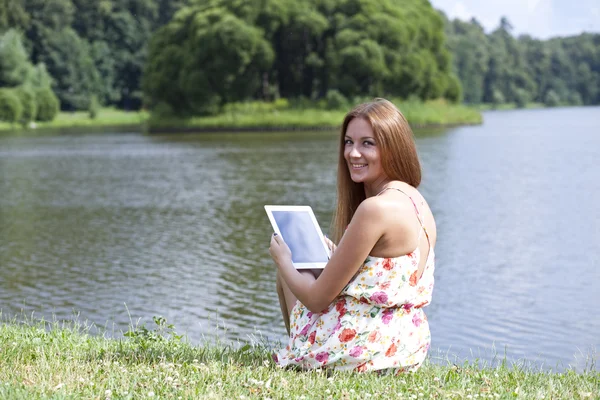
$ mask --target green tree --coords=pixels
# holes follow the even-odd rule
[[[22,112],[19,119],[22,125],[27,126],[28,124],[36,119],[38,106],[37,105],[34,89],[26,84],[15,89],[15,93],[19,99],[20,103],[22,107]]]
[[[11,87],[18,86],[26,82],[31,71],[32,65],[29,59],[26,51],[22,43],[21,36],[16,30],[12,29],[0,36],[0,87]]]
[[[89,105],[89,100],[92,95],[99,92],[100,80],[92,59],[90,55],[89,45],[84,41],[70,28],[66,28],[48,37],[44,53],[40,55],[39,61],[44,62],[55,81],[52,89],[57,95],[64,110],[86,110]]]
[[[12,29],[25,30],[29,22],[29,16],[24,7],[21,1],[9,0],[0,0],[0,34],[5,31]]]
[[[14,89],[10,88],[0,88],[0,121],[5,121],[11,123],[15,123],[19,121],[21,117],[22,113],[22,106],[19,98]]]
[[[49,87],[39,87],[34,89],[35,93],[35,97],[37,102],[37,113],[36,120],[42,122],[47,122],[52,121],[59,112],[60,108],[59,100],[52,91]]]
[[[270,67],[273,59],[273,52],[269,44],[263,37],[261,30],[249,24],[222,8],[215,8],[206,10],[202,7],[191,7],[180,12],[172,22],[158,31],[150,47],[150,59],[147,66],[144,83],[149,105],[154,106],[161,102],[165,102],[179,114],[203,114],[213,112],[225,103],[248,99],[260,86],[259,74]]]

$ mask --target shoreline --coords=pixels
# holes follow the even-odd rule
[[[54,121],[46,123],[32,123],[28,127],[0,122],[0,134],[21,134],[26,135],[51,131],[64,132],[80,131],[87,132],[101,130],[133,131],[147,133],[195,133],[250,132],[326,131],[339,129],[347,110],[279,108],[273,103],[254,102],[250,103],[231,104],[223,113],[211,116],[180,118],[171,117],[163,118],[151,114],[147,111],[125,111],[113,109],[101,109],[95,119],[91,119],[86,111],[72,112],[61,112]],[[482,113],[474,108],[461,105],[449,104],[443,100],[424,102],[399,103],[400,108],[413,129],[439,129],[482,124],[483,119]]]
[[[165,126],[150,128],[144,124],[115,124],[79,125],[54,126],[42,126],[34,128],[25,128],[19,127],[15,129],[0,127],[0,137],[12,135],[34,136],[38,133],[43,134],[51,133],[64,134],[87,133],[103,132],[110,131],[110,133],[136,133],[159,134],[199,134],[222,133],[254,133],[317,132],[336,131],[340,129],[340,126],[233,126],[211,127],[179,126]],[[414,131],[422,130],[439,129],[449,129],[481,125],[481,123],[459,123],[437,124],[409,124]]]

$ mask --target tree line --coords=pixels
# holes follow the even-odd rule
[[[148,43],[153,32],[168,22],[175,11],[184,1],[169,0],[0,0],[0,48],[0,88],[12,91],[18,88],[28,88],[32,86],[26,79],[6,79],[29,63],[48,72],[52,90],[58,100],[62,111],[87,110],[96,103],[131,110],[139,109],[144,104],[140,82],[147,57]],[[0,95],[0,110],[7,109],[6,103]],[[15,55],[22,53],[27,54],[27,60]],[[22,115],[21,122],[26,122]]]
[[[19,121],[38,119],[38,108],[42,118],[51,118],[58,108],[65,110],[85,110],[95,103],[130,110],[146,107],[169,114],[198,115],[215,113],[228,103],[255,99],[266,100],[285,98],[298,102],[325,99],[332,105],[370,96],[429,99],[442,97],[474,104],[512,102],[521,106],[531,102],[550,104],[600,104],[600,34],[587,34],[541,41],[527,36],[514,37],[509,22],[504,18],[497,29],[487,35],[477,21],[449,20],[426,0],[171,0],[0,0],[0,114],[20,107]]]
[[[450,21],[446,19],[447,44],[453,55],[453,67],[461,82],[465,102],[473,104],[488,103],[492,104],[513,103],[520,107],[532,102],[543,103],[549,106],[566,105],[587,105],[600,104],[600,34],[585,33],[575,36],[542,40],[535,39],[528,35],[521,35],[516,39],[512,33],[513,28],[507,18],[501,18],[498,28],[487,35],[477,19],[472,19],[468,22],[457,20]]]

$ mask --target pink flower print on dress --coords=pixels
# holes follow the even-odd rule
[[[299,335],[306,336],[308,333],[309,329],[311,325],[312,324],[308,324],[304,326],[304,327],[299,334]]]
[[[358,358],[363,352],[363,347],[359,346],[356,346],[350,350],[349,354],[351,357]]]
[[[370,300],[377,304],[386,304],[388,300],[388,297],[386,293],[381,291],[380,292],[376,292],[374,293],[370,296]]]
[[[418,327],[419,327],[422,322],[422,320],[417,313],[413,317],[412,321],[415,326]]]
[[[334,333],[338,331],[341,327],[341,320],[338,320],[336,325],[333,330]]]
[[[382,320],[383,323],[387,325],[388,324],[389,324],[393,317],[393,310],[391,309],[387,309],[383,311]]]
[[[407,312],[411,310],[411,307],[412,309],[414,305],[411,303],[406,303],[402,305],[402,307],[406,312],[407,310]]]
[[[314,344],[316,337],[316,331],[313,331],[309,336],[308,341],[310,344]]]
[[[315,358],[316,358],[317,361],[323,363],[323,364],[327,363],[329,354],[328,352],[320,352],[322,353],[317,353]]]

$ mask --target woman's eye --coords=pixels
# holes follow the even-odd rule
[[[374,143],[369,141],[365,141],[364,143],[363,141],[363,144],[369,146],[373,146],[374,144]]]
[[[346,140],[343,142],[347,145],[352,144],[352,141],[347,139],[348,140]]]

